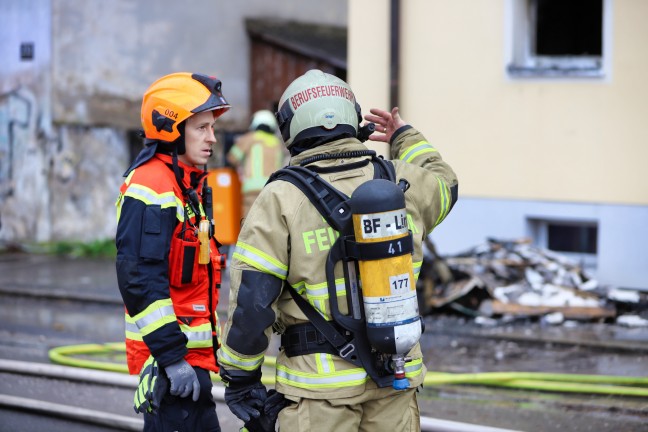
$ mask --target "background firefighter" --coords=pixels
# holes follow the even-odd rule
[[[254,113],[249,127],[249,131],[238,138],[227,154],[227,161],[237,169],[241,181],[242,203],[242,212],[243,218],[247,215],[251,206],[272,173],[284,166],[284,162],[287,155],[285,150],[276,134],[277,130],[277,123],[273,113],[267,110],[261,110]]]
[[[175,73],[160,78],[149,87],[143,97],[141,116],[146,145],[126,173],[117,204],[118,224],[116,236],[117,254],[116,266],[119,288],[125,304],[127,361],[131,375],[140,373],[140,386],[135,395],[135,410],[144,413],[144,431],[221,431],[211,393],[212,386],[209,371],[218,372],[215,355],[218,344],[217,333],[219,326],[216,313],[222,257],[219,253],[211,224],[203,206],[203,178],[206,174],[200,167],[206,164],[216,140],[213,129],[215,120],[231,107],[221,94],[221,82],[213,77],[188,73]]]
[[[225,398],[231,411],[244,421],[259,415],[266,393],[261,381],[261,366],[273,329],[283,333],[281,350],[277,360],[276,388],[290,402],[278,415],[281,430],[305,431],[356,430],[368,431],[385,430],[412,431],[420,429],[416,391],[426,372],[419,343],[410,351],[406,371],[410,386],[404,390],[397,390],[390,386],[379,387],[365,369],[341,358],[333,346],[316,333],[290,292],[293,288],[325,318],[332,320],[325,270],[328,253],[338,236],[303,192],[288,181],[272,181],[264,188],[250,210],[237,242],[230,269],[231,285],[229,313],[218,358],[226,388]],[[292,157],[289,165],[302,165],[316,172],[332,186],[349,197],[360,185],[374,178],[375,169],[367,148],[358,138],[362,116],[353,92],[345,82],[332,75],[312,69],[291,83],[282,95],[277,115],[283,139]],[[423,239],[446,217],[457,197],[457,180],[453,171],[442,159],[438,151],[416,130],[404,123],[395,107],[391,112],[373,109],[366,119],[376,124],[376,131],[370,139],[389,143],[397,180],[405,178],[412,185],[405,194],[408,224],[413,236],[413,275],[417,275],[421,265]],[[335,285],[339,304],[346,305],[342,263],[335,267]],[[314,343],[302,339],[305,353],[301,355],[288,355],[297,350],[290,342],[298,332]]]

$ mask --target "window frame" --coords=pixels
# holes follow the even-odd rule
[[[537,9],[533,5],[536,0],[508,0],[509,27],[508,32],[509,45],[507,51],[509,57],[506,63],[507,75],[512,78],[604,78],[609,76],[610,71],[609,64],[611,44],[610,40],[612,19],[611,15],[612,7],[612,0],[602,0],[602,24],[601,56],[549,56],[535,55],[535,25]]]

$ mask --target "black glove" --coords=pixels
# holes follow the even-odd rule
[[[275,389],[270,389],[267,393],[267,398],[264,405],[262,414],[260,417],[251,419],[250,421],[245,423],[245,428],[250,432],[275,432],[275,424],[277,420],[279,412],[286,406],[287,402],[282,393],[278,393]]]
[[[147,413],[154,414],[160,406],[161,401],[169,388],[169,382],[164,372],[159,367],[156,360],[151,355],[144,364],[140,373],[140,379],[138,387],[135,392],[134,399],[134,409],[136,413]]]
[[[232,413],[244,422],[248,422],[253,418],[258,418],[261,414],[263,408],[267,397],[267,392],[265,387],[260,380],[261,376],[260,371],[253,377],[237,377],[235,380],[223,373],[221,368],[221,374],[226,385],[224,397],[226,403]]]

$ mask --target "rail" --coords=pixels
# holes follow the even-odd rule
[[[0,394],[0,406],[77,421],[78,422],[122,430],[133,431],[141,431],[143,427],[143,420],[99,411],[32,399]],[[64,379],[71,381],[77,381],[135,389],[138,383],[136,377],[112,371],[90,370],[79,371],[78,367],[44,364],[0,359],[0,371],[35,376]],[[425,432],[519,432],[514,430],[446,420],[421,416],[421,430]],[[220,386],[213,386],[212,394],[217,402],[224,402],[224,388]]]

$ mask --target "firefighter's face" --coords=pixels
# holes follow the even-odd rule
[[[178,158],[183,163],[194,166],[198,166],[206,164],[212,152],[212,146],[217,142],[213,129],[215,121],[213,111],[208,111],[193,115],[186,120],[185,135],[184,133],[186,150],[183,155],[179,155]]]

